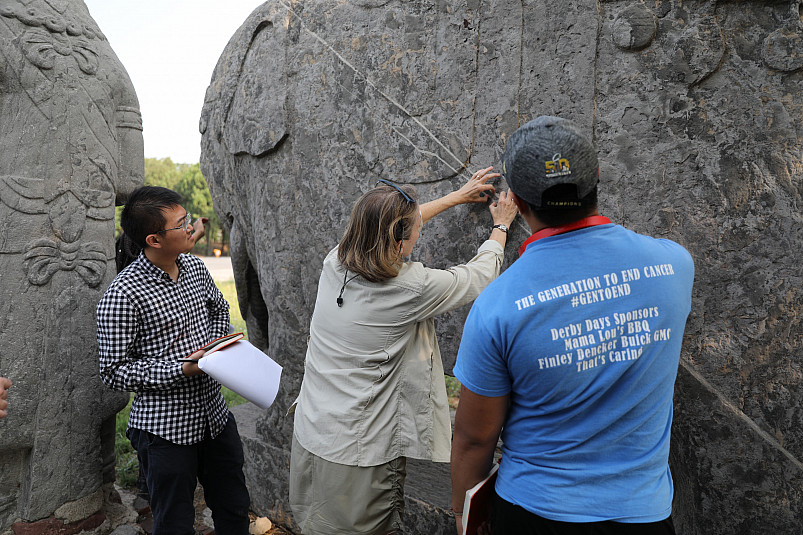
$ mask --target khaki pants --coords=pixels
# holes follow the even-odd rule
[[[389,533],[401,533],[401,518],[404,508],[404,482],[406,474],[406,458],[401,457],[381,465],[370,467],[349,466],[327,461],[307,451],[299,444],[294,435],[292,443],[289,490],[291,506],[295,520],[305,535],[383,535]]]

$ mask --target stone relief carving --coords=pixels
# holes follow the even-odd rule
[[[320,2],[271,0],[259,7],[232,38],[213,75],[202,114],[202,165],[220,215],[229,222],[240,303],[259,344],[284,365],[286,381],[273,409],[259,416],[246,442],[254,474],[277,473],[269,488],[255,489],[254,503],[280,519],[287,514],[282,468],[287,462],[291,426],[283,411],[295,397],[301,377],[306,334],[322,257],[337,241],[353,200],[381,177],[414,184],[425,201],[454,188],[472,167],[497,163],[507,136],[526,121],[540,114],[564,115],[593,132],[602,163],[601,212],[631,229],[680,241],[693,253],[697,268],[696,290],[679,373],[672,463],[676,481],[675,519],[681,533],[752,533],[770,526],[779,532],[795,532],[803,519],[803,387],[801,383],[801,243],[803,84],[800,0],[682,1],[497,0]],[[485,232],[482,211],[468,208],[427,224],[414,257],[436,267],[467,259]],[[448,505],[448,495],[427,500],[429,515],[417,515],[419,495],[408,503],[410,533],[450,532],[448,520],[432,519]],[[441,348],[450,368],[466,310],[438,321]],[[251,140],[249,116],[263,120],[260,146],[250,150],[241,139]],[[522,242],[527,233],[518,225],[510,243]]]
[[[623,10],[616,17],[612,30],[612,37],[615,44],[621,49],[631,51],[641,50],[652,43],[657,31],[657,15],[643,3],[636,3]]]
[[[81,0],[0,0],[0,185],[0,288],[5,296],[0,305],[0,340],[0,370],[15,381],[15,412],[0,424],[0,479],[7,483],[0,490],[0,529],[17,518],[28,522],[49,516],[63,504],[98,491],[104,473],[114,466],[113,438],[114,414],[126,403],[127,395],[106,390],[97,376],[94,306],[114,274],[114,209],[143,179],[142,123],[136,96],[127,74]]]
[[[786,72],[792,72],[803,68],[803,56],[801,52],[803,48],[803,14],[800,9],[803,4],[800,0],[788,0],[788,12],[779,17],[780,28],[775,29],[764,39],[762,52],[764,60],[770,68]]]
[[[615,190],[624,222],[681,237],[693,252],[697,266],[695,311],[689,323],[677,388],[672,461],[676,482],[675,521],[682,533],[708,533],[715,517],[721,533],[750,533],[772,529],[792,533],[803,519],[803,495],[801,491],[803,439],[798,426],[803,398],[800,380],[801,323],[797,315],[801,301],[797,253],[789,253],[799,246],[801,217],[801,71],[793,66],[803,49],[793,37],[782,47],[774,45],[778,35],[800,34],[800,2],[647,2],[636,9],[654,13],[657,29],[652,42],[638,51],[616,52],[605,38],[600,41],[600,63],[616,58],[616,72],[605,72],[596,82],[605,95],[598,95],[597,144],[606,148],[608,164],[621,169]],[[601,20],[629,11],[636,3],[604,2]],[[646,211],[631,210],[639,197],[650,205]],[[616,35],[615,25],[602,24],[601,32]],[[742,470],[751,474],[749,483],[741,476]]]

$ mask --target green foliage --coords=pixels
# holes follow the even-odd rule
[[[115,239],[122,233],[121,222],[120,224],[121,218],[121,213],[124,206],[115,206]]]
[[[445,377],[447,396],[451,398],[459,398],[461,388],[461,384],[458,379],[452,376],[446,375]]]
[[[221,391],[224,398],[226,402],[228,407],[231,408],[241,404],[246,403],[247,400],[238,394],[223,386]]]
[[[200,249],[207,255],[211,254],[210,241],[222,241],[222,225],[213,208],[213,204],[208,185],[200,169],[200,164],[196,163],[191,165],[183,164],[178,165],[181,177],[175,189],[184,198],[183,207],[196,217],[208,217],[209,221],[207,229],[208,233],[196,246],[196,251]]]
[[[240,312],[238,300],[234,281],[226,281],[222,282],[216,282],[216,285],[230,306],[230,322],[233,326],[234,332],[243,332],[246,340],[248,337],[246,323]],[[223,387],[222,393],[227,403],[230,408],[247,402],[244,398],[227,388]]]
[[[126,435],[127,423],[133,398],[133,394],[131,394],[127,406],[121,411],[116,416],[115,450],[117,455],[116,472],[118,483],[121,487],[129,489],[134,489],[136,485],[138,473],[138,462],[136,453]]]
[[[181,173],[181,178],[176,187],[176,191],[181,194],[184,200],[184,207],[189,211],[195,214],[202,215],[210,217],[210,221],[214,218],[219,227],[219,221],[213,210],[213,204],[207,183],[200,170],[200,164],[195,164],[189,165],[183,164],[179,166]]]
[[[180,164],[176,164],[169,158],[160,159],[146,158],[144,167],[145,185],[165,187],[172,190],[176,190],[181,178]]]

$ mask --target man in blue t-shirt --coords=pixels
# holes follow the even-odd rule
[[[672,241],[640,235],[612,223],[597,212],[598,161],[594,147],[573,122],[555,117],[540,117],[519,128],[509,139],[503,158],[503,172],[521,214],[534,233],[520,248],[520,258],[480,295],[467,318],[454,372],[463,387],[456,417],[452,455],[453,504],[460,534],[464,494],[489,472],[500,431],[503,445],[491,523],[492,534],[675,534],[671,519],[673,487],[668,464],[673,392],[686,319],[689,315],[694,267],[688,251]]]

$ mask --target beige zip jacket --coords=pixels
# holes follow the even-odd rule
[[[504,252],[499,242],[488,240],[481,245],[476,256],[467,263],[444,270],[425,268],[420,262],[405,262],[397,277],[378,283],[372,283],[345,271],[338,261],[336,248],[325,257],[312,319],[303,382],[295,406],[294,434],[300,445],[310,452],[329,461],[354,466],[375,466],[402,456],[448,463],[450,457],[451,429],[443,369],[433,318],[437,315],[469,303],[500,273]],[[342,295],[342,307],[338,307],[337,300],[344,283],[344,275],[347,282]]]

